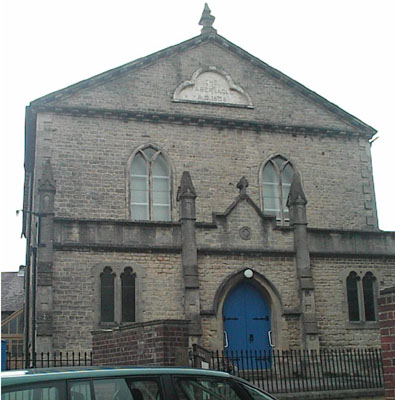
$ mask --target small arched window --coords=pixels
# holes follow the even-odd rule
[[[170,169],[166,160],[161,151],[156,149],[151,146],[148,146],[138,151],[133,158],[131,166],[130,200],[131,218],[135,220],[169,221],[171,218],[171,196]]]
[[[122,322],[135,322],[135,279],[136,275],[133,272],[132,267],[127,267],[121,275],[122,300],[121,304],[122,310],[122,319],[121,317]]]
[[[101,297],[100,295],[101,303],[101,322],[114,322],[114,279],[115,277],[110,267],[105,267],[100,277],[100,281]]]
[[[348,276],[346,281],[347,293],[347,297],[349,320],[351,322],[372,322],[377,320],[376,313],[376,305],[375,307],[376,296],[375,283],[376,279],[372,272],[367,272],[362,278],[362,274],[358,274],[353,271]]]
[[[351,272],[347,278],[347,293],[348,307],[349,321],[360,321],[360,316],[359,303],[358,284],[359,276],[355,272]]]
[[[289,219],[289,211],[286,204],[293,177],[293,168],[289,160],[279,155],[272,158],[264,165],[262,174],[263,209],[265,214],[274,215],[279,222],[283,223]]]
[[[364,301],[365,321],[376,321],[375,303],[374,284],[375,279],[374,275],[370,271],[364,275],[362,281]]]

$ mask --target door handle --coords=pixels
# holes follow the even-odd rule
[[[272,331],[270,330],[268,332],[268,336],[269,344],[271,347],[275,347],[274,346],[272,339]]]
[[[224,331],[224,348],[228,348],[229,346],[228,336],[227,331]]]
[[[252,342],[254,341],[254,336],[255,335],[251,334],[249,336],[249,341]]]

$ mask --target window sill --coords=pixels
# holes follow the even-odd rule
[[[136,324],[137,322],[138,321],[133,321],[127,322],[123,321],[121,322],[101,322],[98,324],[98,328],[101,329],[115,328],[118,327],[128,325]]]
[[[113,328],[119,325],[115,322],[100,322],[98,325],[99,329],[104,328],[102,329],[107,328]]]
[[[346,329],[355,330],[378,329],[379,329],[379,322],[377,321],[370,321],[368,322],[364,321],[348,322],[350,321],[346,322]]]

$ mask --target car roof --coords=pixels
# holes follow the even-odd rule
[[[191,368],[157,367],[122,367],[103,366],[99,367],[61,367],[20,370],[7,371],[1,373],[1,387],[25,383],[51,381],[70,379],[78,379],[99,378],[121,376],[136,376],[169,375],[194,375],[220,377],[229,377],[230,375],[224,372],[201,369]]]

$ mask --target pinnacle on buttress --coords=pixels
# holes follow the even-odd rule
[[[215,17],[211,15],[211,11],[206,2],[204,8],[201,18],[198,24],[203,26],[201,32],[203,34],[217,33],[216,29],[214,29],[212,25],[213,25],[215,18]]]
[[[301,182],[300,176],[295,170],[293,177],[287,201],[287,207],[290,207],[291,205],[300,204],[305,205],[307,204],[307,200],[303,190]]]
[[[47,159],[44,164],[42,173],[41,177],[39,181],[39,190],[42,191],[56,191],[55,186],[55,181],[53,175],[52,166],[50,160],[51,159]]]
[[[181,198],[186,197],[190,197],[195,198],[197,197],[195,189],[193,185],[192,180],[188,171],[183,171],[182,177],[181,179],[181,183],[178,189],[177,196],[177,198],[178,202]]]

